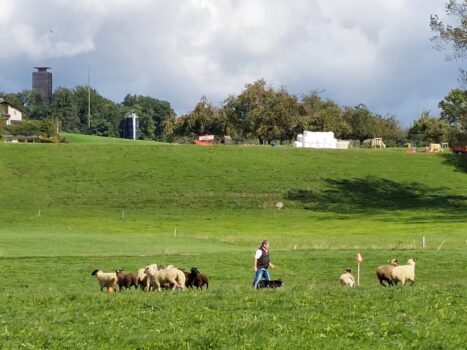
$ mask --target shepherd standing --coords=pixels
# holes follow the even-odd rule
[[[253,282],[253,288],[257,289],[257,286],[260,280],[263,278],[268,281],[270,280],[270,277],[268,269],[269,267],[273,268],[277,267],[270,261],[269,252],[269,240],[264,240],[261,245],[256,251],[253,261],[253,271],[255,272],[255,276]]]

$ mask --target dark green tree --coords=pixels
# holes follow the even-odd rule
[[[426,145],[430,143],[439,143],[447,141],[450,133],[450,128],[447,122],[438,118],[430,116],[429,112],[423,111],[419,119],[414,122],[414,123],[410,128],[408,134],[408,138],[413,142],[419,145]]]
[[[134,110],[140,118],[140,127],[142,135],[146,138],[154,139],[163,141],[170,137],[166,132],[168,130],[165,125],[174,119],[175,114],[169,102],[163,100],[159,100],[149,96],[131,95],[126,95],[123,102],[123,106],[128,110]]]
[[[345,138],[353,139],[357,139],[361,142],[367,139],[375,137],[380,137],[377,132],[375,117],[367,108],[365,105],[361,104],[355,107],[344,107],[344,118],[347,122],[350,127],[350,131],[349,134],[345,135]]]
[[[449,93],[438,105],[441,110],[441,118],[446,121],[452,126],[456,128],[459,132],[467,132],[467,90],[459,89],[452,89]]]
[[[175,134],[181,136],[195,137],[206,134],[212,134],[218,137],[223,137],[225,133],[225,116],[216,108],[203,96],[194,109],[194,110],[187,114],[178,118],[175,127]]]
[[[312,131],[333,131],[336,138],[343,138],[351,132],[351,128],[348,122],[344,117],[344,114],[342,110],[336,103],[329,99],[325,101],[323,101],[315,90],[301,100],[306,114],[304,117],[304,129]]]
[[[52,102],[50,106],[51,111],[52,119],[59,123],[61,130],[72,133],[77,133],[81,130],[81,126],[80,119],[78,115],[78,109],[73,90],[61,87],[54,91]]]

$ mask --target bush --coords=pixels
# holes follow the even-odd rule
[[[26,120],[28,121],[23,121],[9,125],[5,129],[7,132],[13,135],[33,136],[37,136],[41,134],[41,122],[36,120]]]

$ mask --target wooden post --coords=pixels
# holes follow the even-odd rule
[[[357,286],[361,285],[360,284],[360,265],[363,261],[362,255],[359,253],[358,252],[356,257],[357,267]]]
[[[361,285],[360,284],[360,263],[357,263],[357,286]]]
[[[425,249],[426,245],[426,239],[424,235],[422,238],[422,249]]]

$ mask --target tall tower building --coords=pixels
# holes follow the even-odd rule
[[[47,71],[51,67],[34,67],[38,72],[33,72],[32,77],[32,90],[36,89],[40,91],[43,99],[45,103],[49,103],[52,98],[52,73]]]

